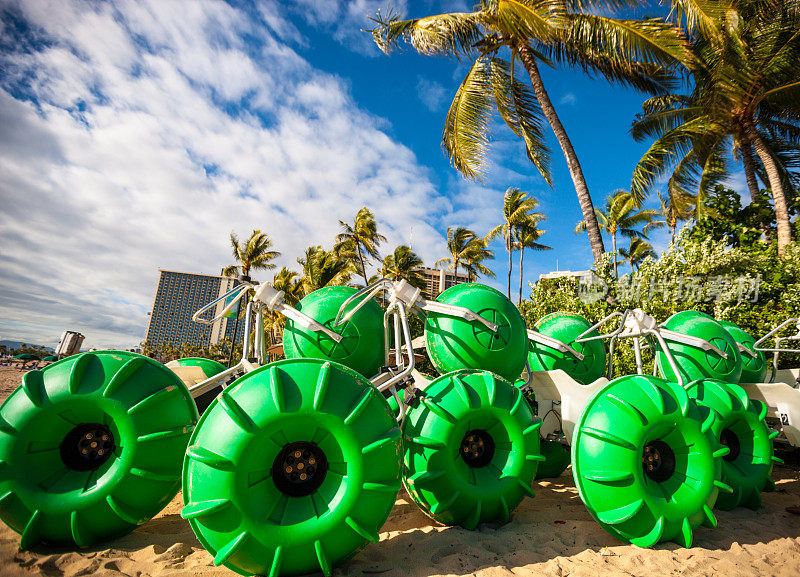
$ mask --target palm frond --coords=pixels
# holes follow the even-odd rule
[[[445,55],[462,57],[474,52],[474,45],[483,37],[481,13],[452,13],[436,15],[417,19],[401,20],[397,13],[390,9],[386,15],[382,15],[380,10],[372,20],[377,24],[372,30],[373,39],[380,50],[386,54],[397,48],[401,42],[405,41],[423,55]]]
[[[495,57],[490,59],[492,87],[496,106],[500,115],[510,129],[525,142],[527,156],[547,183],[552,187],[552,176],[550,170],[550,152],[545,142],[544,126],[546,122],[538,100],[530,87],[515,78],[513,66],[503,59]]]
[[[477,58],[459,88],[448,111],[442,136],[443,146],[450,159],[452,165],[467,178],[480,179],[484,176],[484,163],[488,140],[487,132],[489,123],[492,100],[491,65],[488,58]]]

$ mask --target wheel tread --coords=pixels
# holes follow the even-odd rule
[[[242,407],[227,391],[223,391],[218,397],[220,405],[233,422],[242,430],[249,434],[254,434],[259,430],[258,426]]]
[[[583,427],[580,432],[583,434],[628,450],[636,450],[636,446],[632,443],[622,438],[607,431],[591,427]]]
[[[143,399],[128,409],[127,412],[130,416],[150,407],[155,406],[165,397],[168,396],[175,391],[179,391],[178,386],[171,385],[159,390]]]
[[[248,531],[242,531],[239,535],[230,541],[224,546],[218,550],[213,560],[214,565],[217,566],[224,564],[230,557],[236,553],[238,549],[242,546],[248,535]]]
[[[359,522],[353,517],[348,515],[345,519],[346,524],[351,528],[359,535],[370,542],[377,543],[380,539],[377,531],[372,531]]]
[[[88,547],[92,542],[88,539],[87,539],[79,522],[78,511],[75,510],[70,513],[70,530],[72,538],[76,545],[80,548]]]
[[[325,577],[329,577],[332,575],[332,571],[330,562],[319,539],[314,541],[314,547],[319,566],[322,572]]]
[[[474,407],[470,397],[469,392],[466,387],[460,375],[457,373],[452,375],[451,379],[450,379],[454,389],[468,410]]]
[[[374,390],[371,386],[366,388],[348,414],[344,420],[344,424],[349,425],[353,423],[360,415],[362,415],[371,400]]]
[[[281,377],[279,368],[276,366],[272,366],[269,370],[269,386],[272,398],[276,408],[280,412],[285,412],[285,398],[283,386],[283,382]]]
[[[21,387],[24,393],[35,407],[42,407],[45,403],[47,398],[44,386],[43,373],[41,370],[33,370],[23,374],[21,382]]]
[[[41,511],[37,509],[33,511],[21,535],[19,548],[22,550],[27,550],[38,544],[41,539],[40,527],[41,517]]]
[[[313,408],[316,410],[320,410],[324,402],[330,381],[331,363],[326,361],[321,367],[317,379],[313,401]]]
[[[102,393],[102,397],[109,397],[128,381],[131,377],[143,367],[146,362],[146,357],[139,357],[137,356],[127,361],[110,379]]]
[[[192,503],[187,504],[181,511],[181,517],[188,520],[212,515],[224,510],[232,505],[230,499],[224,498],[222,499],[216,499]]]
[[[70,368],[70,372],[68,384],[68,389],[70,394],[77,394],[86,371],[93,360],[96,359],[96,355],[89,353],[85,353],[78,356]]]
[[[644,504],[644,500],[640,498],[630,503],[614,509],[603,511],[598,511],[597,514],[598,519],[603,523],[611,525],[617,525],[626,522],[634,517],[642,508]]]
[[[187,456],[196,460],[216,470],[231,472],[235,470],[235,464],[227,458],[202,446],[195,445],[189,447],[187,451]]]

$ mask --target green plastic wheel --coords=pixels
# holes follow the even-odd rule
[[[368,378],[375,376],[385,362],[383,312],[375,300],[371,300],[363,307],[347,322],[333,329],[333,324],[340,306],[350,297],[357,292],[356,288],[341,286],[330,286],[314,291],[301,300],[295,308],[344,337],[338,344],[323,332],[312,332],[288,319],[284,330],[283,339],[284,353],[287,359],[296,358],[312,358],[337,362],[353,369]]]
[[[538,467],[535,479],[552,478],[559,477],[566,469],[570,463],[570,451],[562,444],[555,441],[541,440],[541,452],[545,459]]]
[[[214,376],[226,370],[225,366],[218,362],[207,358],[192,357],[188,357],[171,361],[166,364],[166,367],[176,372],[188,388],[204,380]],[[199,414],[203,414],[208,407],[224,387],[220,384],[211,389],[194,398],[195,403]],[[197,367],[202,376],[195,374],[186,375],[181,373],[182,367]]]
[[[712,511],[719,489],[726,487],[720,480],[722,456],[729,450],[719,443],[712,429],[715,422],[715,413],[703,410],[676,384],[653,376],[631,375],[615,379],[593,396],[576,424],[572,448],[573,476],[580,495],[590,512],[606,531],[622,540],[645,548],[662,541],[673,541],[688,548],[692,544],[693,532],[700,524],[712,527],[717,524]]]
[[[172,361],[166,365],[168,368],[177,367],[199,367],[207,379],[226,370],[226,367],[222,364],[211,359],[196,357],[187,357]]]
[[[700,405],[716,412],[719,417],[711,428],[721,443],[729,448],[730,452],[723,457],[721,481],[732,488],[732,492],[720,492],[715,507],[724,510],[730,510],[740,505],[756,510],[761,506],[761,492],[774,489],[774,483],[770,478],[773,462],[781,462],[774,456],[772,439],[778,434],[771,432],[764,421],[767,411],[766,405],[759,401],[750,399],[741,387],[715,380],[708,379],[692,382],[687,388],[688,395]]]
[[[512,382],[521,375],[525,362],[528,346],[525,323],[517,307],[500,292],[490,287],[474,283],[466,283],[453,286],[441,293],[436,300],[440,302],[467,308],[499,326],[497,332],[493,332],[480,323],[448,315],[429,313],[425,327],[427,349],[431,362],[440,374],[463,369],[488,370]]]
[[[330,576],[334,567],[351,558],[368,541],[378,542],[378,532],[393,507],[400,484],[400,430],[384,398],[362,375],[340,364],[312,359],[291,359],[269,364],[242,377],[219,396],[202,418],[191,440],[184,464],[183,495],[185,506],[182,513],[203,545],[214,557],[214,562],[243,575],[299,575],[319,571]]]
[[[154,360],[128,352],[100,351],[71,356],[40,370],[23,374],[22,383],[0,407],[0,518],[21,535],[20,548],[27,549],[40,542],[69,547],[85,547],[126,534],[155,515],[173,498],[180,486],[181,462],[192,430],[198,418],[194,403],[186,388],[173,372]]]
[[[713,351],[705,351],[689,345],[667,341],[667,346],[672,353],[681,375],[686,383],[696,380],[707,378],[717,379],[732,383],[738,383],[742,372],[742,359],[733,337],[721,324],[706,314],[695,311],[682,311],[671,316],[664,324],[664,328],[680,333],[705,339],[727,354],[727,359],[723,358]],[[665,354],[659,350],[656,355],[659,372],[668,380],[676,380]]]
[[[574,379],[582,384],[587,385],[604,375],[606,360],[606,352],[602,341],[598,340],[576,343],[575,339],[590,328],[593,324],[580,315],[568,312],[555,312],[542,317],[536,324],[534,328],[539,333],[559,340],[570,346],[585,357],[580,361],[570,354],[530,341],[528,360],[533,371],[563,370]],[[593,331],[589,336],[598,336],[597,331]]]
[[[755,339],[748,333],[732,322],[728,321],[718,321],[730,334],[738,344],[741,344],[755,354],[755,357],[745,354],[741,354],[742,362],[743,367],[739,382],[744,383],[761,383],[765,381],[768,370],[768,365],[764,353],[760,351],[755,351]]]
[[[424,391],[419,402],[410,407],[403,424],[405,468],[403,482],[409,494],[425,513],[435,520],[448,525],[457,524],[472,530],[481,522],[507,522],[513,510],[526,494],[532,497],[531,483],[536,473],[538,463],[544,459],[539,452],[539,429],[542,421],[536,419],[521,393],[510,383],[489,372],[462,370],[449,373],[433,381]]]

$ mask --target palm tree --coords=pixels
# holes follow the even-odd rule
[[[423,265],[423,261],[411,248],[406,245],[400,245],[395,248],[392,254],[387,255],[384,259],[380,271],[381,276],[385,278],[389,278],[396,281],[403,279],[407,281],[410,285],[420,288],[425,288],[425,280],[418,268]]]
[[[348,284],[352,274],[352,263],[334,251],[328,251],[319,246],[311,246],[306,249],[303,257],[296,259],[303,269],[303,275],[300,280],[303,294],[307,295],[314,291],[327,286]]]
[[[546,231],[537,228],[538,221],[531,219],[531,220],[518,226],[516,233],[516,245],[520,250],[519,270],[520,274],[519,287],[518,305],[521,305],[522,299],[523,275],[524,270],[523,265],[525,247],[537,251],[551,250],[551,247],[537,242]]]
[[[646,209],[638,210],[635,197],[629,192],[624,190],[617,190],[607,198],[604,211],[596,208],[596,215],[604,231],[611,236],[614,256],[614,267],[615,275],[618,279],[617,260],[617,248],[616,237],[617,233],[629,238],[636,237],[646,238],[647,233],[650,229],[658,227],[662,224],[655,220],[658,213],[652,209]],[[585,220],[576,225],[575,232],[579,233],[586,230]],[[642,226],[642,230],[637,229]]]
[[[274,275],[273,280],[273,288],[284,292],[284,299],[286,303],[292,306],[296,305],[302,297],[302,280],[299,273],[284,266],[279,272]]]
[[[699,65],[692,71],[693,91],[686,95],[675,95],[646,102],[642,114],[635,119],[632,132],[637,139],[656,138],[638,165],[632,178],[632,190],[638,193],[648,189],[668,168],[673,167],[670,190],[693,189],[704,195],[729,173],[731,160],[741,160],[752,198],[759,192],[756,175],[761,173],[772,193],[778,231],[778,249],[781,254],[791,239],[791,226],[786,193],[793,180],[787,160],[796,159],[800,148],[800,93],[796,62],[800,61],[800,12],[793,3],[763,3],[735,0],[720,3],[710,11],[699,10],[698,26],[692,29],[692,50]],[[702,6],[696,1],[681,4]]]
[[[488,241],[484,238],[475,238],[468,244],[463,261],[465,270],[469,279],[476,279],[481,275],[491,278],[495,278],[495,273],[482,262],[494,259],[494,253],[488,247]]]
[[[231,231],[230,240],[234,260],[237,264],[226,266],[222,272],[222,276],[236,276],[240,271],[242,276],[249,276],[250,269],[271,269],[276,267],[270,261],[280,256],[280,252],[271,250],[272,242],[268,235],[258,230],[254,230],[246,242],[240,242],[238,236]]]
[[[697,195],[684,194],[664,195],[659,191],[657,195],[660,205],[656,212],[664,219],[660,221],[653,221],[654,224],[666,225],[670,229],[671,237],[671,243],[675,242],[677,226],[678,222],[687,220],[693,216],[692,207],[697,205]]]
[[[494,257],[493,252],[487,248],[487,242],[485,238],[481,238],[473,231],[465,227],[447,227],[447,246],[450,256],[437,260],[434,266],[437,267],[447,265],[447,269],[454,270],[455,282],[458,283],[458,267],[463,264],[469,277],[474,279],[479,273],[494,278],[494,274],[489,268],[482,264],[484,260],[488,260]]]
[[[564,154],[587,228],[589,240],[595,261],[599,260],[605,248],[587,184],[578,157],[549,97],[538,67],[540,62],[560,62],[642,90],[662,92],[671,86],[671,76],[660,65],[673,59],[686,60],[690,55],[678,30],[659,20],[619,20],[591,14],[568,12],[567,7],[581,5],[530,0],[481,0],[473,12],[444,14],[402,21],[390,8],[385,16],[379,12],[374,19],[376,25],[372,32],[377,45],[387,55],[404,40],[423,55],[445,55],[472,62],[469,71],[456,92],[445,121],[442,144],[454,167],[468,178],[480,178],[485,171],[485,154],[489,139],[490,117],[495,110],[514,134],[523,139],[528,157],[546,181],[550,184],[549,152],[545,144],[543,128],[545,122],[549,123]],[[517,59],[522,64],[530,81],[530,86],[515,78],[514,71]],[[510,51],[511,61],[500,56],[501,49]],[[591,3],[592,9],[614,1]]]
[[[385,237],[377,232],[377,223],[373,214],[367,207],[362,207],[356,215],[353,226],[343,221],[339,221],[342,231],[336,238],[335,252],[351,260],[356,266],[357,272],[362,275],[366,284],[368,284],[368,279],[365,268],[365,259],[364,252],[367,256],[378,259],[379,255],[377,248],[381,242],[387,241]]]
[[[507,295],[510,300],[510,288],[512,269],[512,254],[514,247],[513,239],[517,230],[520,226],[533,220],[537,221],[545,218],[544,214],[531,212],[538,206],[538,200],[527,195],[518,188],[509,187],[505,192],[503,206],[503,212],[504,222],[491,230],[486,236],[487,242],[501,236],[503,237],[508,257]]]
[[[620,250],[620,255],[624,257],[631,266],[631,272],[633,273],[635,267],[637,271],[640,264],[649,256],[655,257],[655,253],[652,246],[646,241],[639,237],[631,237],[629,248],[622,247]]]

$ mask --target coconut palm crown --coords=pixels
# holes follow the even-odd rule
[[[539,63],[563,63],[645,91],[660,93],[672,86],[672,74],[662,66],[677,60],[687,61],[690,56],[683,37],[677,29],[659,20],[621,20],[597,15],[595,8],[619,3],[614,0],[565,3],[553,0],[481,0],[472,12],[448,13],[403,21],[390,7],[385,14],[378,13],[372,33],[377,46],[387,54],[405,41],[423,55],[446,55],[471,63],[467,75],[458,87],[446,117],[442,140],[444,148],[453,166],[468,178],[482,178],[485,172],[491,118],[496,112],[510,130],[524,141],[527,156],[547,182],[551,182],[549,151],[545,143],[544,124],[549,123],[563,151],[585,221],[594,259],[599,260],[605,250],[588,188],[577,155],[548,95],[538,68]],[[529,86],[514,75],[517,61],[521,63],[530,81]],[[580,13],[581,8],[591,9],[592,13]]]
[[[222,276],[234,276],[238,274],[249,276],[251,269],[272,269],[276,266],[270,262],[280,256],[280,252],[271,250],[272,242],[268,235],[258,230],[254,230],[246,241],[241,242],[235,232],[231,232],[230,237],[233,258],[237,264],[229,265],[222,270]]]

